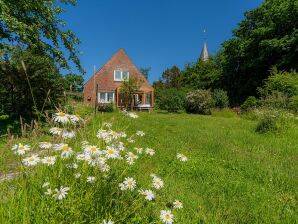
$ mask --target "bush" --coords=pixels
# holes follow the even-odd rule
[[[241,106],[241,110],[247,111],[253,109],[257,108],[260,104],[258,99],[255,99],[257,98],[253,96],[249,96]]]
[[[298,113],[298,96],[294,96],[290,98],[289,101],[289,109],[297,113]]]
[[[107,104],[105,103],[100,103],[98,106],[98,111],[105,112],[113,112],[114,110],[114,105],[112,102]]]
[[[267,133],[271,132],[272,133],[281,132],[287,129],[289,125],[290,121],[290,117],[285,113],[281,111],[271,110],[267,110],[262,112],[261,111],[261,115],[256,127],[256,132],[261,133]]]
[[[162,90],[159,90],[157,94],[156,95],[156,100],[157,108],[162,109],[160,110],[165,110],[169,112],[177,112],[184,109],[185,101],[185,94],[183,91],[175,89],[166,89]]]
[[[229,106],[229,99],[226,91],[225,91],[221,89],[215,89],[212,95],[215,107],[220,108],[220,109],[225,108]]]
[[[205,114],[206,115],[211,114],[211,108],[213,107],[214,103],[212,97],[211,91],[210,90],[206,90],[200,89],[188,93],[186,99],[186,111],[189,113]]]

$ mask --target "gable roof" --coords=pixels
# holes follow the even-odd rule
[[[153,89],[146,78],[145,78],[129,57],[123,48],[120,48],[92,77],[83,85],[87,85],[96,75],[96,82],[100,82],[100,87],[106,87],[108,91],[109,90],[115,89],[121,85],[121,82],[118,82],[114,81],[114,77],[113,73],[115,69],[124,69],[129,71],[131,77],[137,77],[144,81],[143,82],[140,89],[144,89],[153,90]]]

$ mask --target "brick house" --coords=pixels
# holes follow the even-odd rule
[[[97,99],[97,103],[108,103],[113,102],[116,106],[120,108],[124,106],[123,98],[120,93],[120,87],[122,82],[127,79],[131,77],[135,77],[141,80],[141,85],[139,91],[133,94],[130,105],[132,105],[134,109],[152,109],[154,105],[154,90],[147,80],[141,73],[133,63],[124,50],[121,48],[114,54],[112,58],[87,81],[84,86],[84,103],[91,106],[95,105],[96,97]]]

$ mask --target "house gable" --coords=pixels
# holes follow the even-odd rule
[[[84,102],[90,105],[94,105],[95,101],[95,91],[94,89],[97,84],[98,86],[98,90],[102,92],[113,92],[121,85],[122,81],[114,81],[114,71],[116,70],[129,71],[129,77],[136,77],[142,80],[142,84],[140,88],[142,90],[148,91],[152,91],[153,89],[146,78],[144,77],[131,60],[122,48],[117,51],[109,61],[105,64],[85,83],[84,88]],[[95,78],[95,83],[93,82]]]

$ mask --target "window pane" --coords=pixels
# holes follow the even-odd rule
[[[105,92],[100,92],[100,99],[101,101],[105,101]]]
[[[116,70],[115,73],[115,80],[121,80],[121,71],[120,70]]]
[[[123,71],[123,80],[128,80],[129,76],[129,72],[127,71]]]
[[[150,104],[151,102],[151,97],[150,93],[146,93],[145,98],[145,104]]]
[[[108,102],[112,102],[113,100],[114,93],[112,92],[108,92],[107,95],[107,100]]]

